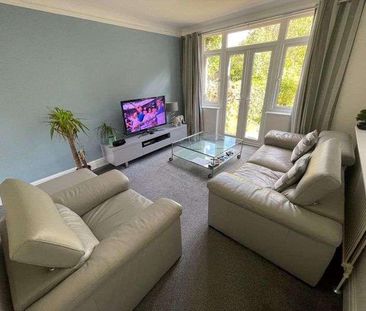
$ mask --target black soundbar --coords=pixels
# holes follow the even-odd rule
[[[163,140],[171,138],[170,137],[170,133],[166,133],[166,134],[156,137],[153,138],[142,142],[142,147],[146,147],[155,143],[159,142]]]

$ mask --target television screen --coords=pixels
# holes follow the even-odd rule
[[[127,134],[131,134],[143,131],[146,131],[155,127],[160,126],[166,124],[165,97],[160,95],[159,97],[154,97],[124,101],[121,102],[121,106],[122,110],[125,129]]]

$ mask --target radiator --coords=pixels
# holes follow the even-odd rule
[[[356,128],[357,145],[356,154],[356,163],[348,172],[346,187],[346,197],[345,216],[343,244],[343,254],[342,265],[344,269],[344,276],[335,290],[335,292],[339,293],[342,286],[350,275],[357,260],[366,246],[366,190],[365,186],[366,176],[366,131],[362,131]]]

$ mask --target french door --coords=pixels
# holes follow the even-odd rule
[[[252,48],[228,53],[225,61],[225,65],[224,108],[223,119],[224,128],[223,130],[225,134],[240,137],[244,139],[246,143],[256,145],[260,144],[262,138],[264,115],[271,87],[269,83],[272,72],[271,60],[274,49],[266,47],[264,48]]]

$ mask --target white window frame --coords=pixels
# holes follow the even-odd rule
[[[239,53],[254,48],[273,48],[274,52],[272,58],[272,74],[268,78],[268,82],[271,86],[265,106],[266,111],[278,112],[290,114],[293,107],[284,107],[277,105],[277,101],[286,53],[288,46],[308,45],[311,34],[308,36],[286,39],[287,30],[290,20],[306,16],[314,15],[314,9],[310,9],[302,12],[288,15],[280,18],[276,18],[262,22],[258,22],[248,25],[240,27],[236,27],[221,31],[210,32],[203,35],[202,46],[202,61],[203,67],[202,69],[203,93],[206,89],[206,60],[208,56],[216,55],[220,55],[220,74],[218,96],[218,103],[207,102],[205,94],[203,94],[203,108],[218,107],[222,107],[226,105],[225,90],[227,68],[225,68],[228,57],[234,53]],[[234,47],[227,47],[227,42],[228,34],[230,33],[257,28],[278,23],[280,24],[278,40],[270,42]],[[204,51],[204,38],[209,36],[222,34],[222,44],[221,49],[212,50],[208,51]],[[307,56],[306,52],[305,61]]]
[[[222,106],[222,96],[224,95],[223,88],[224,77],[225,71],[223,66],[223,62],[225,59],[225,51],[224,47],[226,44],[226,36],[221,32],[212,32],[208,35],[204,35],[202,39],[202,52],[203,50],[202,57],[203,55],[202,62],[202,74],[203,88],[202,86],[203,94],[202,98],[203,102],[203,107],[205,108],[209,107],[213,107],[217,108],[218,106]],[[216,56],[216,55],[220,56],[219,78],[218,101],[218,103],[213,102],[205,101],[206,97],[205,90],[206,92],[206,61],[209,56]],[[204,51],[204,37],[211,36],[214,35],[222,35],[222,42],[221,49],[212,50]]]

